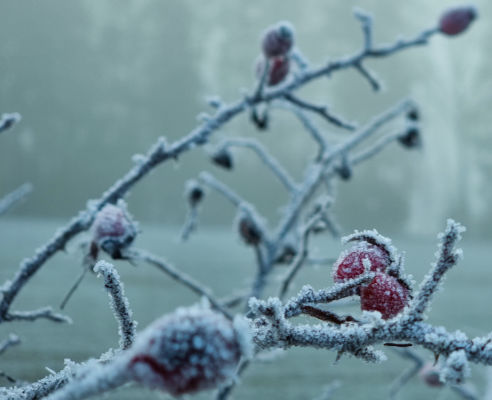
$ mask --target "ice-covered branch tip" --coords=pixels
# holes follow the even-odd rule
[[[426,309],[430,303],[431,299],[443,277],[446,272],[455,265],[462,256],[462,249],[455,249],[456,244],[461,238],[461,234],[466,230],[463,226],[450,218],[447,222],[446,230],[438,235],[439,243],[437,257],[437,262],[433,264],[431,271],[427,274],[422,283],[418,293],[410,305],[409,314],[416,320],[422,320]]]
[[[95,266],[93,271],[103,276],[106,289],[110,298],[111,307],[119,326],[120,348],[124,350],[129,348],[133,344],[136,333],[136,322],[133,320],[129,302],[124,293],[124,288],[117,270],[110,263],[100,260]]]
[[[29,183],[25,183],[13,191],[6,195],[0,199],[0,215],[4,214],[11,208],[26,198],[28,194],[32,192],[33,186]]]
[[[3,113],[0,119],[0,133],[10,128],[21,120],[21,115],[18,113]]]

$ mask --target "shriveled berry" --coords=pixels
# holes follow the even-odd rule
[[[216,387],[234,376],[238,362],[243,352],[242,346],[243,342],[242,333],[235,329],[233,323],[220,314],[211,310],[195,307],[179,309],[173,313],[160,318],[148,327],[138,336],[134,346],[130,349],[131,355],[128,366],[132,379],[148,387],[165,391],[174,396],[178,396]]]
[[[407,130],[403,135],[398,138],[399,143],[403,146],[410,149],[411,148],[417,148],[421,146],[421,138],[419,129],[415,126],[410,126]]]
[[[194,180],[191,180],[187,182],[186,186],[186,190],[185,194],[189,204],[192,208],[197,206],[202,200],[204,197],[205,193],[203,188],[198,182]]]
[[[107,252],[110,256],[116,259],[121,258],[121,251],[132,243],[136,236],[137,232],[136,225],[126,211],[122,208],[111,204],[107,204],[97,214],[92,226],[93,236],[92,242],[100,248]]]
[[[212,155],[212,161],[217,165],[225,169],[230,170],[232,169],[234,165],[232,155],[226,150],[224,149],[219,151]]]
[[[419,112],[417,108],[412,108],[411,110],[407,112],[407,118],[412,121],[418,121],[420,118]]]
[[[262,44],[262,48],[263,52],[266,57],[274,57],[278,56],[285,55],[289,52],[293,45],[294,39],[294,30],[291,24],[288,22],[283,21],[267,29],[263,37]]]
[[[277,56],[269,59],[269,70],[268,75],[266,78],[266,84],[269,86],[274,86],[280,83],[285,79],[289,72],[290,68],[290,59],[286,56]],[[257,63],[256,72],[259,80],[263,75],[266,63],[266,59],[260,57]]]
[[[260,230],[259,230],[251,219],[245,216],[239,220],[239,231],[240,235],[246,244],[254,246],[257,246],[260,242],[262,238]]]
[[[390,264],[390,257],[380,247],[364,242],[359,242],[347,252],[342,253],[334,265],[334,273],[333,277],[335,282],[342,282],[346,280],[352,279],[364,273],[365,269],[364,262],[366,258],[371,264],[370,270],[374,272],[384,272]]]
[[[409,290],[395,278],[383,273],[377,273],[373,280],[367,285],[360,288],[361,309],[368,311],[379,311],[381,314],[383,319],[388,319],[393,317],[400,313],[408,303],[409,295]]]
[[[451,36],[458,35],[465,31],[469,26],[474,19],[476,19],[478,14],[476,8],[472,6],[459,6],[461,7],[451,8],[444,12],[440,19],[439,24],[439,30],[444,34]]]

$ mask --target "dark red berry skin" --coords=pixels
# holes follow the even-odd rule
[[[268,29],[264,35],[262,42],[262,49],[265,56],[269,58],[274,57],[286,55],[289,52],[293,45],[293,34],[292,30],[289,26],[281,25],[279,26],[275,26]]]
[[[379,311],[381,314],[383,319],[388,319],[393,317],[400,313],[408,303],[409,295],[408,289],[404,286],[395,278],[383,273],[377,273],[373,280],[367,285],[360,288],[361,309],[368,311]]]
[[[439,30],[444,34],[451,36],[458,35],[465,31],[471,23],[477,16],[476,8],[469,6],[463,6],[461,7],[453,8],[446,11],[441,17],[439,24]]]
[[[288,57],[284,56],[277,56],[279,57],[274,57],[269,60],[270,67],[268,76],[266,78],[266,82],[267,86],[274,86],[280,83],[285,79],[289,72],[290,68],[290,62]],[[261,58],[258,61],[256,71],[258,79],[262,79],[261,78],[264,72],[265,64],[265,59]]]
[[[371,271],[378,272],[384,272],[390,263],[389,257],[380,247],[365,243],[358,243],[350,249],[348,253],[344,253],[334,264],[334,282],[341,282],[355,278],[364,273],[365,268],[363,262],[366,257],[371,263]]]

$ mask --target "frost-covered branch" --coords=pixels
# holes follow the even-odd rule
[[[356,125],[353,123],[347,122],[330,112],[327,106],[322,106],[313,104],[296,96],[292,94],[288,93],[283,97],[288,101],[300,108],[318,114],[332,124],[336,126],[347,130],[352,131],[356,129]]]
[[[124,288],[117,271],[111,264],[101,260],[96,265],[94,268],[94,272],[102,275],[104,279],[106,289],[110,298],[110,303],[116,319],[119,325],[120,347],[123,350],[127,349],[133,344],[136,333],[136,322],[133,320],[129,302],[124,293]]]
[[[432,297],[446,272],[455,265],[462,256],[461,249],[455,250],[456,243],[461,239],[461,235],[466,229],[460,224],[450,219],[449,218],[445,232],[438,235],[439,242],[438,259],[432,267],[431,271],[427,274],[422,283],[419,291],[412,303],[410,307],[409,313],[414,320],[421,320],[424,318],[424,312],[429,305]]]
[[[4,214],[11,208],[23,200],[32,192],[33,188],[30,183],[25,183],[13,191],[6,195],[0,199],[0,215]]]
[[[3,317],[7,321],[34,321],[38,319],[45,319],[50,320],[54,322],[67,323],[71,323],[72,321],[70,317],[54,312],[51,307],[44,307],[39,309],[30,311],[11,311]]]

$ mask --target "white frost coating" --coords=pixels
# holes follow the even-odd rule
[[[112,310],[119,325],[120,347],[122,349],[126,349],[130,347],[134,340],[136,332],[136,323],[132,318],[132,313],[129,302],[124,293],[124,286],[116,269],[111,264],[101,260],[94,266],[94,271],[104,277],[105,287],[107,289]]]
[[[448,357],[441,371],[440,379],[444,382],[456,385],[462,384],[470,375],[470,370],[466,354],[464,350],[459,350],[451,353]]]

